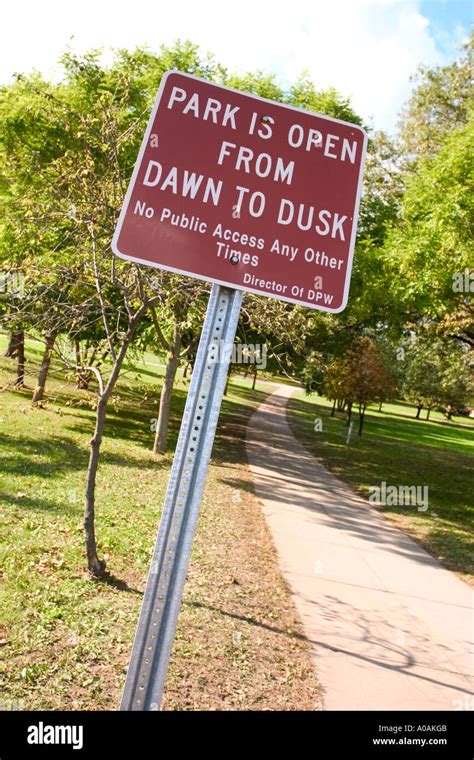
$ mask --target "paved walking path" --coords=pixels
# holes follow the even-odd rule
[[[250,421],[247,433],[247,452],[256,490],[275,543],[283,573],[289,585],[311,646],[311,655],[324,692],[324,710],[386,709],[403,710],[472,709],[472,639],[473,613],[471,588],[442,566],[368,503],[356,495],[309,454],[293,436],[286,419],[286,404],[294,389],[282,384],[256,411]]]

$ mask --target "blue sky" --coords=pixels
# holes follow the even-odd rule
[[[433,30],[436,36],[452,35],[458,25],[468,30],[473,21],[474,11],[474,3],[469,0],[424,0],[420,5],[420,11],[429,18]]]
[[[146,45],[157,51],[161,43],[172,44],[178,37],[195,41],[204,52],[211,51],[228,69],[243,71],[259,68],[275,73],[283,84],[292,83],[305,69],[318,87],[334,86],[345,96],[349,96],[356,110],[374,127],[393,132],[400,108],[409,95],[412,86],[410,79],[420,64],[429,66],[444,65],[455,58],[460,44],[467,39],[474,14],[471,0],[326,0],[239,0],[234,4],[213,0],[183,0],[161,3],[156,0],[84,0],[76,3],[55,0],[10,2],[3,8],[0,32],[0,82],[7,82],[15,71],[27,72],[34,68],[56,77],[61,75],[54,62],[68,47],[80,53],[92,47],[110,48]]]

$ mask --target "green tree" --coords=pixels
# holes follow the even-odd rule
[[[440,402],[441,365],[438,357],[429,343],[417,341],[410,351],[408,356],[403,391],[405,398],[417,405],[416,418],[418,419],[423,408],[427,408],[427,420],[433,406]]]
[[[474,385],[473,381],[474,373],[474,368],[470,357],[467,352],[458,349],[446,363],[442,373],[441,384],[441,401],[445,409],[447,419],[451,419],[453,413],[462,409],[468,406],[472,407],[474,398]]]
[[[461,408],[472,399],[472,370],[470,366],[470,352],[464,345],[453,341],[436,333],[433,325],[421,327],[412,335],[411,342],[406,351],[403,391],[403,396],[417,406],[416,418],[419,418],[422,407],[427,409],[427,420],[433,407],[441,406],[448,410],[449,417],[456,408]]]
[[[419,160],[433,157],[439,150],[450,133],[462,127],[470,118],[474,96],[474,31],[469,40],[463,47],[460,57],[449,65],[432,69],[421,66],[415,78],[416,86],[406,106],[402,111],[399,126],[402,152],[409,167],[413,170]]]
[[[323,379],[323,389],[324,393],[333,403],[331,417],[335,415],[336,404],[342,407],[347,398],[350,369],[347,356],[333,358],[325,368]],[[348,421],[350,420],[351,408],[348,409]]]
[[[334,88],[330,88],[323,90],[317,90],[315,85],[312,81],[307,73],[303,73],[296,83],[290,87],[283,100],[290,105],[308,110],[359,125],[363,125],[362,119],[352,108],[349,98],[345,98]]]
[[[472,158],[474,150],[474,117],[469,122],[449,135],[436,155],[419,162],[417,172],[408,178],[402,205],[402,218],[400,224],[392,229],[386,244],[387,254],[397,271],[391,284],[409,319],[415,324],[421,319],[429,319],[438,323],[442,331],[474,347],[474,334],[472,296],[470,292],[460,292],[455,284],[460,274],[470,265],[472,250],[472,231],[474,223],[474,197],[473,193],[474,169]]]

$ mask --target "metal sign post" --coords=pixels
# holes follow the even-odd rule
[[[144,596],[121,704],[121,710],[159,710],[188,566],[210,457],[243,295],[242,291],[213,284],[184,412],[148,580]]]

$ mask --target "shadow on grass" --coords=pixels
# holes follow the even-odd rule
[[[106,571],[105,575],[93,579],[99,585],[116,588],[118,590],[133,594],[139,596],[143,596],[143,592],[138,589],[129,586],[127,582],[111,574]]]
[[[70,472],[86,472],[89,455],[89,442],[94,430],[94,413],[90,410],[73,410],[69,407],[71,414],[61,422],[63,429],[76,436],[81,436],[82,446],[67,436],[32,437],[21,433],[13,435],[0,434],[0,450],[16,453],[13,457],[5,454],[0,457],[0,469],[3,473],[15,476],[36,477],[46,480],[59,480]],[[158,470],[169,466],[169,459],[175,448],[187,394],[184,390],[176,389],[173,394],[167,456],[153,457],[151,451],[154,435],[150,427],[150,420],[158,414],[156,409],[139,409],[128,403],[123,403],[116,409],[109,404],[101,453],[101,465],[112,465],[127,468],[148,469],[152,466]],[[263,392],[232,386],[230,390],[231,396],[224,399],[213,452],[213,460],[222,465],[237,462],[246,462],[244,444],[246,424],[256,405],[268,395]],[[77,511],[77,506],[34,497],[17,498],[13,495],[3,494],[4,502],[28,509],[48,510],[69,514]],[[125,444],[131,441],[143,448],[142,454],[130,456],[108,450],[107,439],[118,440]],[[70,397],[65,393],[56,395],[68,401]],[[47,414],[47,409],[37,413]]]
[[[132,376],[145,376],[150,377],[155,379],[157,385],[161,386],[161,382],[163,379],[165,368],[164,364],[153,369],[147,369],[147,365],[135,364],[125,366],[121,375],[121,380],[131,380]],[[155,371],[162,369],[162,373]],[[132,379],[135,380],[135,377]]]
[[[380,410],[375,407],[369,407],[367,412],[375,412],[386,417],[398,417],[404,421],[412,421],[418,423],[425,423],[429,425],[437,425],[444,426],[449,429],[454,428],[463,431],[474,431],[474,427],[470,425],[468,419],[460,416],[456,419],[453,416],[452,420],[431,418],[427,421],[426,418],[416,418],[415,414],[405,414],[399,411]]]
[[[59,436],[52,438],[43,438],[33,439],[23,434],[13,435],[0,434],[0,449],[15,451],[15,456],[0,456],[0,470],[5,473],[30,476],[51,477],[58,476],[69,470],[82,470],[86,467],[88,454],[84,448],[73,442],[70,438]]]
[[[185,605],[198,609],[205,609],[212,612],[244,622],[256,627],[261,628],[286,637],[289,639],[295,639],[303,641],[307,641],[308,640],[306,636],[295,632],[291,632],[267,624],[248,616],[226,611],[221,608],[216,607],[196,601],[184,601]]]
[[[82,507],[75,504],[65,505],[67,504],[60,504],[56,501],[49,501],[35,497],[24,497],[18,498],[6,493],[0,493],[0,503],[4,503],[27,511],[32,510],[50,511],[59,514],[70,516],[76,513],[82,512]]]

